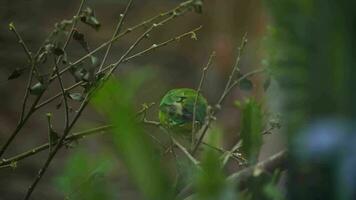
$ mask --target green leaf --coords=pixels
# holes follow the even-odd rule
[[[46,89],[46,86],[40,82],[37,83],[30,88],[30,94],[35,95],[39,95],[43,93]]]
[[[203,153],[201,165],[201,170],[197,172],[197,176],[196,178],[195,185],[197,192],[194,199],[199,200],[236,200],[236,193],[233,188],[231,183],[228,183],[222,167],[220,157],[221,153],[211,147],[206,147]],[[214,127],[209,135],[208,141],[209,145],[219,148],[221,143],[222,130],[215,128]]]
[[[249,91],[253,89],[253,85],[252,81],[246,78],[245,78],[241,80],[239,84],[239,88],[243,90]]]
[[[248,160],[250,164],[256,163],[258,158],[259,152],[262,145],[262,129],[263,125],[262,118],[263,117],[261,108],[260,104],[253,99],[247,99],[242,107],[241,136],[242,141],[242,145],[241,149],[243,154]]]
[[[72,100],[79,101],[80,102],[84,100],[84,96],[80,93],[69,93],[68,95]]]
[[[133,107],[133,97],[139,87],[147,75],[147,71],[139,71],[128,77],[123,81],[118,81],[114,79],[109,79],[98,92],[94,95],[93,104],[96,109],[107,115],[114,126],[113,133],[113,141],[118,152],[121,156],[133,180],[142,192],[146,199],[152,200],[163,199],[173,199],[172,195],[173,191],[172,187],[173,185],[168,179],[161,165],[159,156],[154,150],[147,135],[144,132],[140,124],[133,118],[136,114]]]
[[[115,199],[113,195],[114,192],[114,187],[111,186],[110,179],[110,174],[112,166],[112,158],[100,153],[91,152],[87,152],[83,150],[79,150],[70,156],[61,175],[55,179],[56,188],[60,191],[65,195],[65,199],[76,200],[99,200],[110,200]],[[115,189],[117,192],[117,187]]]
[[[100,29],[101,25],[99,21],[98,20],[95,15],[94,10],[89,7],[88,7],[82,11],[80,18],[82,22],[88,25],[98,31]]]

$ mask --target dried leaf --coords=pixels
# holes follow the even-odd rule
[[[86,8],[86,9],[82,11],[80,18],[82,22],[88,25],[98,31],[100,29],[101,25],[97,18],[96,17],[94,11],[89,7]]]
[[[22,67],[24,68],[15,68],[15,70],[9,75],[8,80],[11,80],[19,78],[23,73],[26,69],[27,68]]]

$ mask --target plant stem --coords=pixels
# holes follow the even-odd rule
[[[19,154],[6,159],[3,159],[0,163],[0,167],[8,165],[12,163],[17,162],[31,156],[41,152],[49,148],[51,144],[47,143],[46,143]],[[107,131],[111,129],[113,125],[106,125],[102,126],[83,131],[78,132],[66,137],[64,141],[67,143],[78,140],[90,135],[103,133],[103,131]],[[58,144],[58,140],[54,143],[54,144]]]
[[[151,52],[156,49],[166,46],[171,43],[177,41],[181,40],[181,39],[186,37],[197,31],[201,30],[202,27],[200,26],[188,32],[184,33],[180,35],[170,39],[158,44],[152,46],[133,55],[129,56],[123,60],[122,59],[122,63],[125,63],[131,60],[140,56],[146,55],[147,53]],[[61,97],[62,93],[60,92],[46,100],[43,101],[43,102],[36,106],[36,110],[52,102],[56,99],[60,97]],[[71,90],[79,86],[83,83],[85,83],[82,81],[80,81],[65,89],[67,91],[66,92]],[[104,72],[110,69],[114,64],[110,64],[103,68],[104,69],[100,72]]]
[[[111,40],[113,40],[121,30],[124,20],[128,12],[130,7],[131,7],[133,0],[129,0],[129,2],[128,2],[124,12],[123,14],[120,14],[120,18],[117,26],[112,36]],[[100,73],[105,63],[109,53],[112,47],[112,44],[114,43],[110,43],[107,48],[105,54],[98,70],[99,74]]]
[[[215,52],[212,52],[209,58],[208,62],[204,68],[203,68],[201,77],[198,88],[197,89],[197,94],[195,98],[193,109],[192,129],[191,136],[191,150],[195,149],[194,148],[195,142],[195,137],[196,129],[195,131],[196,117],[196,107],[198,100],[199,97],[202,89],[203,84],[205,80],[207,72],[212,63],[212,61],[215,56]]]

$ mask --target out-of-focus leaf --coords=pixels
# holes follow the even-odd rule
[[[243,194],[242,192],[241,199],[258,200],[283,200],[284,198],[283,194],[281,192],[277,186],[280,176],[280,171],[276,170],[272,175],[265,172],[261,169],[247,180],[245,184],[245,188],[247,188]]]
[[[268,77],[267,78],[264,82],[263,87],[264,87],[264,91],[267,91],[270,86],[271,82],[271,77],[270,76]]]
[[[195,0],[193,4],[194,11],[199,14],[202,14],[203,10],[202,8],[203,6],[203,1],[201,0]]]
[[[55,179],[55,183],[58,187],[57,188],[64,194],[66,199],[75,200],[110,200],[114,199],[113,192],[113,187],[109,183],[108,176],[110,171],[112,167],[112,163],[111,159],[107,156],[101,154],[93,156],[92,152],[79,151],[71,155],[68,161],[63,172],[60,176]]]
[[[241,149],[243,154],[248,160],[250,164],[256,163],[259,153],[260,149],[262,145],[262,129],[263,125],[262,118],[262,112],[260,104],[253,99],[247,99],[242,107],[241,136],[242,141],[242,145]]]
[[[83,10],[80,16],[81,21],[86,24],[98,31],[100,29],[101,25],[99,21],[98,20],[95,15],[94,10],[89,7],[87,7],[87,8]]]
[[[245,78],[241,80],[239,84],[239,88],[243,90],[249,91],[253,89],[253,85],[252,81],[246,78]]]
[[[154,200],[160,199],[164,200],[173,199],[172,195],[173,191],[172,189],[173,185],[168,180],[160,164],[159,156],[152,147],[148,137],[143,131],[139,123],[135,121],[134,117],[136,114],[133,108],[133,97],[139,87],[147,75],[147,71],[140,71],[140,73],[137,72],[130,76],[124,81],[119,81],[112,79],[105,83],[101,89],[96,94],[93,99],[94,106],[100,111],[107,115],[114,125],[113,136],[113,140],[118,151],[121,155],[124,162],[138,188],[143,192],[145,199]]]
[[[236,194],[231,184],[227,182],[222,167],[222,163],[220,159],[221,153],[210,147],[206,147],[204,150],[201,165],[201,169],[198,173],[196,180],[196,188],[197,192],[193,199],[198,200],[236,200]],[[215,128],[209,134],[208,142],[210,146],[220,147],[222,133],[219,129]]]
[[[27,68],[15,68],[15,70],[9,75],[8,80],[11,80],[19,78],[24,72],[26,69]]]
[[[35,95],[39,95],[43,93],[46,89],[46,86],[40,82],[37,83],[30,88],[30,94]]]
[[[241,109],[242,108],[242,104],[241,101],[237,100],[234,102],[234,106],[235,104],[236,108]]]

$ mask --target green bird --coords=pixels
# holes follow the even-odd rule
[[[175,89],[168,91],[162,99],[160,103],[159,110],[159,119],[161,124],[166,128],[170,130],[174,133],[185,135],[192,132],[192,127],[194,108],[195,102],[198,92],[192,89],[186,88],[181,88],[179,89]],[[204,123],[207,113],[208,104],[206,99],[200,94],[199,94],[196,105],[195,116],[195,130],[199,130]]]

